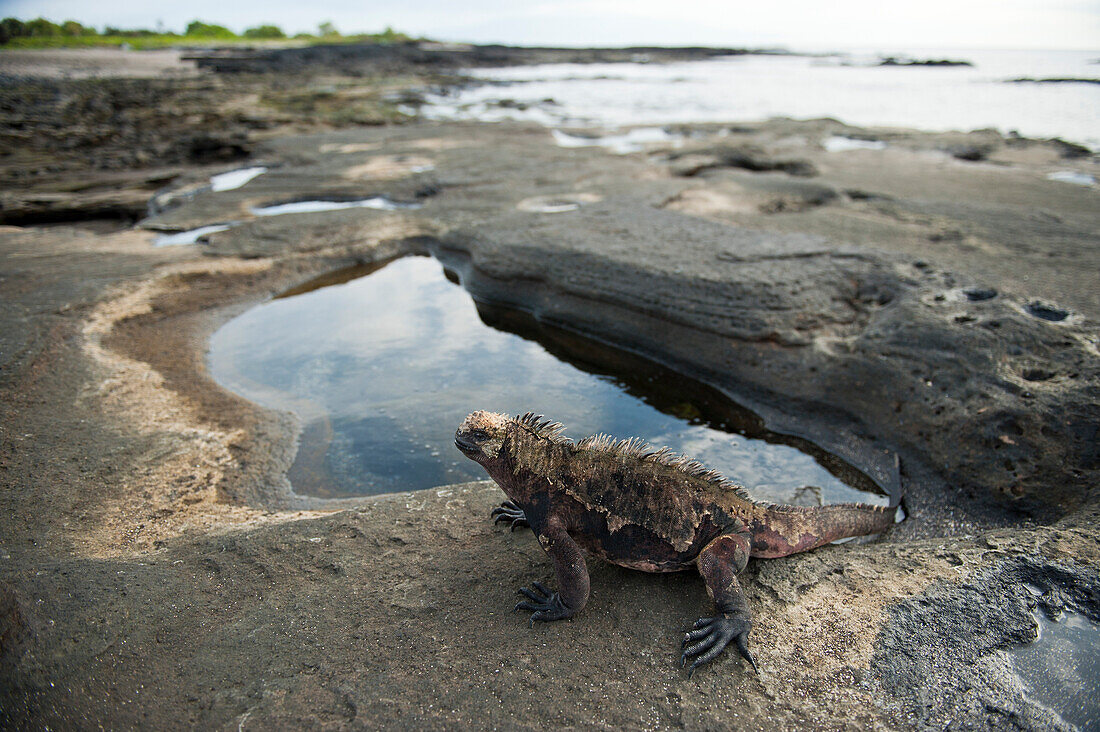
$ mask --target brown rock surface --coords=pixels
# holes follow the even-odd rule
[[[584,727],[752,729],[902,727],[936,723],[911,689],[950,689],[934,663],[901,677],[882,650],[899,646],[920,659],[920,637],[907,646],[898,608],[930,597],[947,607],[1026,602],[1009,591],[1025,579],[1088,589],[1100,557],[1097,527],[1098,262],[1096,191],[1044,179],[1055,166],[1095,171],[1091,158],[1067,162],[1047,143],[1001,144],[980,164],[941,153],[959,140],[899,131],[862,131],[890,140],[887,149],[826,154],[817,143],[826,135],[853,132],[834,123],[777,121],[734,132],[762,156],[809,161],[816,178],[714,166],[683,178],[665,150],[617,157],[595,149],[558,149],[541,127],[424,124],[271,138],[263,155],[271,171],[237,190],[215,193],[197,188],[142,223],[165,231],[240,220],[202,245],[155,248],[151,231],[71,224],[0,229],[0,715],[10,727]],[[763,673],[755,677],[731,654],[690,680],[676,665],[679,635],[707,604],[702,582],[694,575],[646,575],[592,562],[593,599],[575,620],[532,628],[510,611],[520,584],[552,580],[552,570],[531,536],[490,527],[487,512],[502,496],[491,484],[479,483],[337,503],[295,496],[286,477],[299,425],[293,415],[268,412],[218,388],[204,370],[205,342],[220,322],[268,296],[338,267],[429,250],[463,270],[471,290],[689,370],[739,397],[776,426],[796,430],[856,461],[887,450],[900,454],[909,520],[877,543],[839,545],[787,559],[752,563],[744,583],[758,621],[751,640]],[[255,219],[250,206],[318,197],[383,195],[424,203],[416,210],[350,210]],[[1018,694],[959,709],[977,724],[998,703],[1031,728],[1055,723]],[[414,156],[435,166],[403,177],[348,175],[380,156]],[[521,203],[558,197],[581,203],[577,210],[543,214]],[[1020,639],[996,636],[973,652],[983,659]],[[1066,606],[1100,618],[1084,589]],[[183,180],[200,181],[209,168],[186,168]],[[1033,313],[1066,312],[1057,322]],[[994,683],[980,693],[1009,694]]]

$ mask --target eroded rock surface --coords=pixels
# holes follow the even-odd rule
[[[1098,319],[1095,191],[1045,180],[1047,167],[1066,164],[1050,143],[999,143],[988,155],[1001,166],[974,165],[939,151],[958,140],[898,131],[857,133],[890,140],[885,149],[827,153],[820,143],[839,123],[775,121],[728,133],[770,159],[805,160],[819,173],[810,182],[786,172],[712,166],[686,178],[661,146],[621,157],[593,148],[559,148],[545,129],[511,125],[422,124],[275,138],[265,144],[266,173],[234,191],[170,194],[138,230],[107,232],[74,226],[4,228],[1,328],[4,413],[0,623],[4,722],[12,726],[297,726],[540,727],[550,725],[764,729],[936,725],[956,713],[984,721],[980,698],[1009,699],[995,678],[974,698],[959,696],[992,650],[1027,640],[1026,587],[1045,571],[1094,593],[1097,541]],[[752,636],[763,674],[751,675],[731,656],[690,680],[675,666],[679,635],[707,603],[701,580],[690,574],[654,576],[593,563],[593,601],[576,620],[533,628],[509,612],[518,586],[552,574],[532,537],[493,529],[485,518],[501,494],[483,483],[336,504],[297,497],[286,479],[298,426],[293,415],[268,413],[211,383],[202,362],[206,339],[218,324],[256,301],[341,267],[430,251],[458,273],[473,294],[658,359],[732,393],[776,429],[800,434],[874,472],[899,454],[909,519],[876,543],[843,545],[750,566],[744,583],[758,620]],[[419,208],[254,216],[255,206],[315,198],[367,196],[420,203]],[[931,649],[948,648],[972,615],[998,633],[977,638],[949,669],[929,662]],[[233,223],[192,246],[154,248],[152,232]],[[1024,729],[1056,725],[1058,721],[1017,699],[1004,707]],[[404,175],[360,176],[405,156],[418,161]],[[768,206],[773,199],[809,201],[822,191],[818,205]]]
[[[1055,617],[1068,613],[1082,614],[1094,622],[1100,619],[1100,581],[1093,567],[1054,563],[1032,555],[997,562],[964,581],[939,583],[922,594],[889,607],[871,666],[871,682],[889,702],[897,717],[922,729],[977,727],[1027,729],[1076,729],[1053,710],[1032,698],[1008,654],[1025,644],[1051,642],[1036,636],[1036,612]],[[1050,676],[1045,683],[1066,685],[1049,695],[1070,697],[1074,687],[1095,684],[1094,668],[1075,668],[1071,658],[1055,659],[1051,664],[1065,669],[1063,678]]]

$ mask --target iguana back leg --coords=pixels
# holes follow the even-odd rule
[[[748,604],[736,577],[745,567],[749,557],[752,536],[741,526],[739,531],[724,534],[711,541],[700,553],[696,561],[698,570],[704,580],[708,593],[715,603],[719,616],[698,619],[684,638],[683,645],[682,665],[692,658],[689,676],[696,668],[716,658],[730,642],[734,641],[740,653],[759,672],[756,663],[747,646],[747,638],[752,626]]]
[[[519,592],[529,599],[516,604],[515,609],[532,611],[531,621],[552,621],[571,617],[585,607],[589,596],[590,583],[583,552],[560,522],[552,519],[544,528],[536,531],[537,538],[545,551],[552,559],[560,588],[559,592],[551,592],[539,583],[533,583],[535,589],[521,588]]]

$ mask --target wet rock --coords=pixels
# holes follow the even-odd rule
[[[964,60],[938,59],[916,59],[896,57],[891,56],[885,58],[880,61],[879,66],[929,67],[967,67],[974,66],[972,62]]]
[[[1073,729],[1053,712],[1028,697],[1004,652],[1036,640],[1036,606],[1051,615],[1070,610],[1100,621],[1100,579],[1092,568],[1051,562],[1035,556],[1003,560],[963,582],[941,582],[920,595],[887,607],[887,622],[878,634],[869,682],[877,700],[901,723],[915,723],[918,729],[970,728]]]
[[[1075,77],[1047,77],[1043,78],[1025,77],[1021,77],[1010,80],[1010,83],[1060,84],[1068,83],[1087,84],[1100,84],[1100,79],[1095,78]]]
[[[10,186],[63,179],[63,185],[69,184],[67,173],[88,181],[87,171],[115,171],[198,161],[209,159],[227,159],[247,131],[232,118],[234,113],[219,111],[223,102],[240,91],[202,79],[171,80],[165,79],[21,79],[0,88],[0,108],[7,124],[0,134],[0,179]]]
[[[805,216],[765,216],[750,204],[751,226],[701,218],[660,205],[687,190],[719,191],[718,202],[801,180],[728,169],[686,180],[644,157],[555,148],[545,133],[525,126],[425,125],[358,129],[267,142],[277,169],[239,190],[198,195],[157,217],[162,228],[189,228],[244,217],[253,205],[351,191],[345,174],[359,154],[433,152],[439,192],[416,211],[352,211],[267,218],[215,235],[209,247],[152,248],[148,232],[76,237],[67,227],[2,232],[10,269],[0,276],[4,448],[1,581],[15,587],[31,653],[0,667],[1,726],[224,726],[383,725],[414,718],[438,727],[539,724],[714,728],[906,727],[945,708],[991,717],[942,673],[936,658],[955,653],[992,672],[980,698],[1032,714],[1000,691],[1005,671],[988,659],[1025,635],[1027,599],[995,574],[926,589],[932,580],[974,567],[982,552],[1046,549],[1096,564],[1095,491],[1100,463],[1096,393],[1095,207],[1086,190],[1048,184],[1032,169],[942,164],[946,138],[893,131],[874,171],[831,158],[819,179],[838,189],[880,191],[892,204],[837,202]],[[744,674],[735,657],[688,681],[676,667],[676,641],[708,601],[694,574],[646,575],[592,562],[593,601],[576,621],[532,628],[508,612],[520,585],[553,572],[532,537],[492,530],[484,517],[502,496],[486,484],[371,499],[349,513],[296,514],[285,471],[294,458],[293,418],[267,413],[211,385],[202,361],[208,334],[231,312],[335,268],[407,252],[414,245],[444,247],[462,278],[488,299],[657,359],[740,397],[768,424],[865,465],[883,453],[903,456],[890,466],[905,491],[908,519],[871,546],[844,546],[749,567],[744,584],[759,615],[754,634],[765,675]],[[760,149],[818,161],[824,151],[775,140],[822,137],[789,120],[746,128]],[[526,199],[584,192],[603,197],[557,216],[516,209]],[[1050,578],[1049,607],[1085,607],[1086,601],[1038,560],[1028,582]],[[1053,324],[1024,310],[1037,297],[1061,303],[1074,316]],[[872,684],[862,685],[882,617],[888,624]],[[928,233],[952,229],[968,236],[929,247]],[[977,282],[999,294],[975,301],[959,288]],[[388,181],[354,193],[398,195],[398,181]],[[876,603],[891,603],[911,614],[902,626]],[[997,720],[1042,728],[1048,717]],[[982,543],[959,537],[1005,526]],[[952,624],[977,630],[972,645]]]
[[[14,588],[4,583],[0,583],[0,659],[4,659],[5,663],[14,663],[18,658],[33,634],[27,625],[21,599]]]
[[[1055,376],[1055,372],[1046,369],[1038,368],[1026,368],[1021,373],[1022,378],[1028,381],[1037,382],[1047,381]]]
[[[929,240],[935,243],[950,242],[958,242],[963,240],[964,236],[962,232],[955,230],[947,230],[949,231],[937,232],[929,235]]]
[[[848,189],[843,192],[853,201],[888,201],[893,200],[892,197],[884,194],[866,191],[858,189]]]
[[[1093,154],[1089,148],[1079,144],[1073,143],[1057,138],[1053,138],[1047,142],[1055,147],[1063,158],[1070,159],[1074,159],[1088,157]]]
[[[244,135],[202,133],[191,137],[182,142],[187,159],[198,164],[233,162],[247,158],[251,153],[251,146]]]
[[[810,161],[802,159],[786,159],[771,157],[760,148],[751,145],[737,146],[721,145],[703,149],[690,150],[670,156],[670,160],[676,161],[682,158],[687,158],[685,165],[673,167],[677,174],[686,177],[696,176],[706,171],[721,168],[731,168],[747,170],[753,172],[771,172],[776,171],[799,177],[811,177],[818,174],[817,168]]]
[[[443,248],[469,253],[467,281],[474,295],[511,305],[696,373],[717,374],[716,386],[776,405],[797,434],[810,430],[833,453],[852,456],[856,420],[874,421],[878,437],[903,451],[903,465],[935,465],[944,482],[911,485],[910,501],[928,511],[999,523],[1016,521],[1022,512],[1044,521],[1061,517],[1085,500],[1087,477],[1064,475],[1064,465],[1077,465],[1091,448],[1068,428],[1094,411],[1085,395],[1091,376],[1067,384],[1067,393],[1036,393],[1002,377],[994,364],[1015,354],[1042,355],[1028,367],[1096,374],[1086,350],[1062,345],[1063,337],[1001,298],[981,305],[1001,324],[995,329],[967,327],[974,317],[960,319],[953,286],[934,297],[936,277],[923,284],[903,281],[889,256],[865,247],[855,253],[811,237],[756,232],[656,211],[619,212],[609,200],[562,217],[535,221],[504,216],[446,236]],[[830,434],[814,429],[811,414],[829,414]]]
[[[125,189],[111,192],[69,193],[25,193],[11,192],[0,195],[0,223],[23,226],[68,222],[99,220],[117,221],[121,227],[130,224],[144,216],[150,194],[148,190],[138,189]]]
[[[967,288],[963,291],[964,296],[971,302],[980,302],[990,300],[996,297],[998,293],[996,289],[985,287],[973,287]]]
[[[768,214],[795,213],[806,211],[838,201],[841,195],[835,190],[826,186],[819,186],[803,185],[787,194],[773,197],[760,206],[760,212]]]
[[[1070,315],[1067,311],[1061,308],[1038,301],[1032,301],[1025,306],[1026,312],[1036,318],[1052,322],[1060,322],[1065,320]]]
[[[636,62],[643,58],[656,62],[683,61],[749,53],[746,49],[687,47],[674,48],[646,47],[593,49],[575,48],[528,48],[499,45],[472,45],[409,41],[389,44],[353,43],[270,49],[228,49],[198,52],[186,57],[197,62],[198,67],[226,74],[276,72],[299,72],[305,70],[321,70],[352,75],[383,72],[408,72],[415,69],[446,71],[462,68],[557,63],[595,63]]]
[[[975,162],[987,159],[996,148],[992,145],[971,144],[967,145],[959,145],[948,148],[947,152],[957,159],[966,161]]]

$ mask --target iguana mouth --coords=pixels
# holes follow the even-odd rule
[[[456,447],[465,454],[475,454],[480,451],[476,446],[471,443],[465,441],[461,438],[456,436],[455,441]]]

